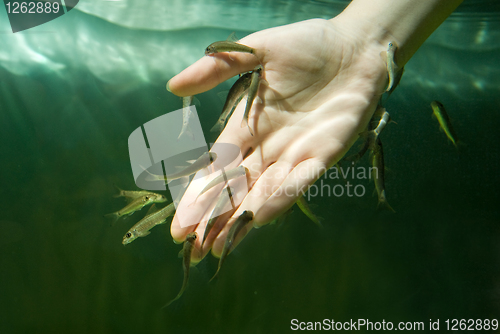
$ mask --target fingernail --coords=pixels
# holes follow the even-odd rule
[[[174,244],[180,244],[183,242],[179,242],[174,239],[172,239]]]
[[[167,91],[171,92],[170,87],[169,89],[169,84],[170,80],[169,80],[166,85],[166,87]]]
[[[257,229],[261,228],[263,226],[258,225],[255,221],[253,224],[253,226],[256,230]]]

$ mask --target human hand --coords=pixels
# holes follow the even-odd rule
[[[238,145],[244,157],[242,164],[249,169],[248,184],[248,193],[226,224],[212,230],[201,252],[193,251],[193,261],[198,263],[210,248],[215,256],[220,256],[228,231],[235,219],[245,210],[251,210],[255,216],[252,224],[248,224],[237,237],[236,245],[252,227],[260,227],[270,222],[294,204],[299,196],[345,154],[366,127],[387,84],[386,65],[379,53],[387,48],[387,44],[371,39],[353,23],[338,17],[331,20],[316,19],[264,30],[245,37],[238,42],[261,51],[263,56],[260,60],[253,55],[233,52],[204,57],[170,80],[168,86],[174,94],[182,96],[199,94],[240,73],[250,71],[260,64],[264,67],[263,77],[269,85],[261,84],[258,95],[264,103],[254,102],[248,121],[254,135],[245,127],[240,127],[246,103],[243,99],[238,106],[216,142]],[[196,201],[182,216],[201,223],[181,228],[176,214],[171,227],[171,233],[175,241],[183,241],[188,233],[195,231],[203,237],[206,222],[212,213],[207,209],[217,198]],[[202,238],[198,238],[196,248],[200,248]]]

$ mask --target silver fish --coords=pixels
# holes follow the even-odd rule
[[[194,141],[194,136],[189,127],[189,120],[191,117],[191,108],[188,107],[192,104],[193,96],[187,96],[182,98],[183,100],[183,123],[181,131],[177,139],[178,140],[184,134],[189,134]]]
[[[389,204],[386,197],[385,190],[385,179],[384,177],[385,171],[382,143],[378,137],[372,148],[371,157],[371,163],[374,168],[372,170],[372,175],[378,195],[378,209],[383,208],[395,212],[393,208]]]
[[[166,197],[160,194],[145,190],[138,191],[134,191],[124,190],[115,185],[114,186],[118,189],[119,193],[113,196],[116,197],[125,197],[128,201],[133,200],[139,197],[141,197],[147,195],[151,195],[158,196],[158,200],[154,203],[161,203],[167,201]]]
[[[197,197],[196,200],[207,191],[218,184],[223,182],[227,182],[229,180],[237,178],[248,174],[249,170],[244,166],[239,166],[237,167],[232,169],[226,172],[223,171],[222,174],[216,177],[207,184]]]
[[[386,90],[387,91],[391,91],[393,87],[393,85],[395,81],[396,74],[399,70],[398,66],[396,64],[394,59],[395,53],[397,49],[397,46],[395,42],[389,42],[386,54],[386,63],[388,72],[389,80],[388,86]]]
[[[184,177],[189,176],[207,167],[213,163],[217,158],[217,154],[214,152],[205,152],[194,162],[189,166],[178,172],[166,176],[152,174],[146,170],[149,175],[146,179],[150,181],[165,180],[171,181],[172,180],[179,179]]]
[[[233,31],[225,41],[218,41],[211,44],[205,49],[205,55],[212,55],[219,52],[242,52],[247,53],[256,54],[256,50],[250,47],[246,46],[242,44],[236,43],[237,39],[235,34]]]
[[[253,132],[248,123],[249,114],[254,100],[257,95],[261,79],[262,66],[258,65],[252,72],[251,77],[251,81],[250,86],[248,90],[247,101],[245,111],[241,125],[241,127],[247,126],[249,130],[251,135],[253,136]]]
[[[125,245],[130,243],[139,237],[147,236],[152,228],[158,225],[165,223],[166,219],[174,213],[175,209],[174,203],[172,203],[163,208],[156,212],[152,213],[148,215],[142,219],[131,228],[128,231],[123,237],[122,244]]]
[[[247,224],[254,219],[254,215],[252,211],[246,210],[240,215],[231,227],[227,235],[221,256],[219,260],[218,268],[216,272],[210,281],[212,281],[218,274],[225,259],[231,250],[237,235],[242,229]]]
[[[455,147],[457,147],[457,137],[454,131],[449,118],[443,105],[438,101],[432,101],[431,105],[433,112],[433,114],[437,119],[439,123],[440,127],[445,133],[448,139],[452,142]]]
[[[161,308],[167,307],[172,303],[181,297],[187,285],[189,277],[190,266],[191,262],[191,255],[193,248],[194,250],[194,245],[198,236],[196,232],[192,232],[188,234],[184,243],[182,252],[183,256],[183,262],[184,276],[183,283],[181,289],[175,298],[170,301]]]
[[[121,217],[126,215],[130,215],[137,211],[142,209],[144,206],[157,202],[155,201],[163,202],[164,196],[162,195],[156,195],[149,194],[139,197],[133,200],[122,209],[112,213],[104,215],[107,217],[113,218],[113,224]]]
[[[219,118],[217,122],[211,130],[211,132],[222,132],[226,121],[231,115],[234,110],[237,106],[247,91],[250,86],[251,78],[251,72],[247,72],[240,77],[233,85],[230,90],[227,96],[223,109]]]
[[[228,201],[232,202],[232,192],[230,187],[225,187],[215,206],[211,216],[205,228],[205,230],[201,246],[200,248],[203,249],[203,245],[211,230],[215,224],[218,218],[221,213],[220,211],[225,207]],[[228,195],[229,196],[224,196],[224,191],[227,191]]]
[[[366,152],[370,148],[374,146],[380,134],[387,124],[391,121],[389,114],[384,107],[379,106],[375,112],[374,117],[376,116],[381,117],[375,128],[372,130],[365,131],[359,134],[363,141],[362,147],[357,153],[347,157],[342,160],[349,161],[358,161]],[[371,123],[373,125],[373,118]]]

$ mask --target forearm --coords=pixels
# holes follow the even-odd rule
[[[456,8],[463,0],[353,0],[345,10],[334,19],[351,21],[355,22],[356,26],[370,38],[380,42],[381,44],[386,45],[391,41],[397,42],[398,48],[395,61],[400,66],[404,66],[422,44],[432,33]]]

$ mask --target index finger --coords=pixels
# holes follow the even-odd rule
[[[178,96],[186,96],[195,95],[211,89],[223,82],[241,73],[249,71],[253,69],[260,63],[258,58],[254,54],[233,52],[228,53],[224,52],[209,56],[205,56],[168,81],[167,86],[167,90]]]

